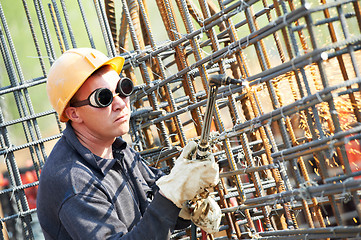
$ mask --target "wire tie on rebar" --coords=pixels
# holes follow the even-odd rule
[[[280,151],[282,161],[284,161],[283,151]],[[283,171],[285,171],[285,168],[283,168]]]
[[[260,238],[258,234],[259,233],[254,233],[256,234],[252,234],[252,239],[259,239]]]
[[[163,151],[164,149],[165,151],[168,150],[168,147],[164,147],[162,148],[161,148],[160,152],[159,152],[155,166],[157,166],[159,162],[161,154]]]
[[[286,119],[284,118],[286,118],[283,112],[283,107],[280,108],[282,118]]]
[[[287,12],[283,17],[283,22],[284,26],[287,26],[288,25],[287,21],[286,17],[287,19],[287,15],[291,12]]]
[[[207,31],[206,30],[204,24],[205,23],[201,23],[202,27],[200,29],[200,34],[198,36],[198,40],[201,40],[203,37],[203,33]]]
[[[238,40],[238,47],[241,51],[242,47],[241,40]]]
[[[150,51],[149,55],[150,67],[152,68],[153,65],[152,56],[153,51]]]
[[[143,87],[141,88],[144,94],[147,95],[148,95],[146,91],[145,92],[145,87]]]
[[[228,85],[228,86],[230,94],[233,95],[231,87],[231,84]]]
[[[299,102],[299,105],[302,106],[304,105],[305,97],[302,97]]]
[[[320,103],[323,102],[323,99],[320,97],[319,92],[315,92],[317,93],[315,94],[317,98]]]
[[[333,236],[335,236],[336,238],[337,234],[336,236],[335,228],[333,227],[331,227],[331,229]]]
[[[249,35],[247,35],[246,40],[247,40],[245,48],[247,48],[249,45]]]
[[[251,126],[250,124],[251,129],[250,129],[252,133],[254,130],[254,119],[255,121],[254,117],[251,121]]]
[[[134,67],[135,69],[135,63],[133,61],[134,56],[130,55],[130,58],[129,63],[133,69]]]
[[[227,48],[227,50],[224,55],[224,57],[226,57],[230,55],[231,53],[231,46],[230,44]],[[213,63],[213,62],[212,61],[212,63]]]
[[[5,151],[4,160],[5,163],[9,152],[10,151]],[[8,150],[9,149],[6,145],[5,149]]]
[[[249,4],[246,2],[242,0],[241,0],[241,4],[237,9],[237,10],[239,13],[242,9],[243,11],[243,6],[246,5],[244,6],[249,7]]]
[[[183,35],[182,34],[178,32],[173,29],[171,29],[171,31],[181,37],[183,37]],[[188,39],[187,36],[186,38]]]
[[[275,209],[276,211],[277,216],[279,216],[279,214],[277,210],[277,209],[278,199],[275,199],[275,201],[273,205],[273,209]]]
[[[162,98],[162,95],[160,93],[160,84],[157,84],[157,93],[160,98]]]
[[[308,238],[308,233],[306,233],[305,236],[304,240],[307,240]]]
[[[320,198],[323,198],[324,196],[324,190],[322,190],[321,193]],[[327,213],[327,212],[324,208],[324,212]],[[321,205],[322,207],[322,204]]]
[[[352,177],[350,177],[346,179],[342,182],[343,192],[342,190],[342,195],[346,195],[347,194],[346,191],[346,183],[352,181],[353,180]]]
[[[301,190],[302,188],[302,192],[301,195],[303,195],[305,193],[308,198],[312,198],[312,196],[309,191],[309,185],[312,186],[318,186],[318,183],[312,180],[310,180],[299,184],[300,188]],[[304,200],[306,200],[308,199],[303,197],[305,196],[302,196],[300,197]]]
[[[12,200],[15,194],[15,188],[13,188],[12,191],[12,193],[10,197],[10,200]]]
[[[300,188],[298,190],[298,194],[301,199],[306,200],[309,198],[309,194],[307,190],[307,187],[303,186],[302,187],[300,183]]]
[[[294,63],[295,59],[296,58],[292,58],[291,60],[292,70],[297,71],[297,69]]]
[[[332,114],[338,115],[336,114],[338,114],[337,110],[334,109],[329,112]]]

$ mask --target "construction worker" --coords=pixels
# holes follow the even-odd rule
[[[104,54],[94,49],[78,48],[67,51],[55,61],[49,71],[47,83],[47,91],[51,104],[59,115],[61,121],[66,123],[66,129],[50,154],[41,172],[37,201],[37,212],[44,235],[47,239],[169,239],[173,230],[188,227],[191,219],[207,231],[215,230],[219,226],[220,214],[219,207],[207,198],[197,198],[204,190],[218,183],[218,167],[211,154],[204,161],[193,161],[192,157],[197,145],[194,141],[187,144],[168,176],[159,170],[146,165],[139,154],[132,149],[121,137],[129,131],[130,107],[129,95],[133,92],[133,84],[130,79],[119,77],[125,59],[121,57],[107,58]],[[186,202],[193,199],[196,206],[192,212]],[[180,212],[184,218],[179,217]]]

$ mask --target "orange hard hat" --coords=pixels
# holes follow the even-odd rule
[[[110,59],[100,51],[90,48],[77,48],[75,49],[71,49],[65,52],[54,62],[49,71],[47,81],[47,93],[50,101],[53,107],[60,116],[60,121],[65,122],[69,120],[64,113],[64,110],[73,96],[93,72],[105,65],[110,65],[119,75],[124,64],[124,58],[119,56]]]

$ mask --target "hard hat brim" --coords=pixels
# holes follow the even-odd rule
[[[119,75],[124,65],[125,59],[122,57],[118,56],[116,57],[115,57],[109,60],[102,65],[98,67],[95,71],[101,67],[106,65],[110,65]]]

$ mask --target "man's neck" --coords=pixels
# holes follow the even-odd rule
[[[78,126],[73,126],[73,127],[75,134],[82,145],[89,149],[92,153],[102,158],[111,159],[113,158],[112,147],[112,145],[115,140],[115,138],[111,139],[102,139],[97,136],[86,129]]]

